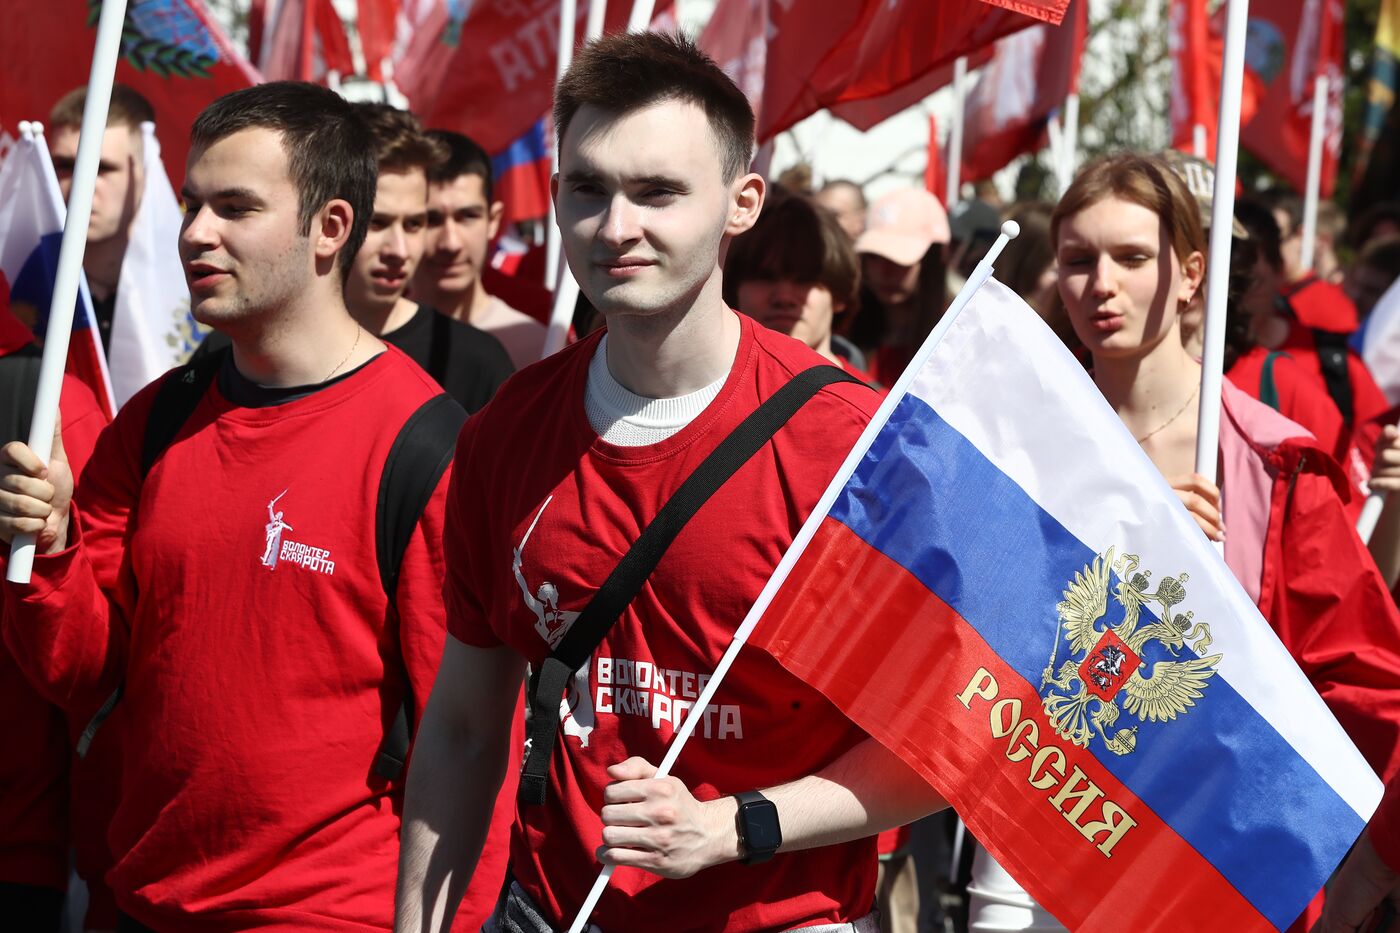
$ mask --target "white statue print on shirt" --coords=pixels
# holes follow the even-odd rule
[[[280,510],[274,511],[277,502],[287,493],[286,488],[279,495],[272,500],[267,505],[269,520],[265,528],[266,540],[265,549],[260,562],[270,569],[275,568],[278,561],[283,531],[295,530],[284,521],[284,512]]]
[[[533,594],[523,572],[523,554],[525,546],[544,512],[552,500],[552,495],[544,503],[524,535],[519,546],[514,549],[513,571],[526,605],[536,617],[535,630],[553,649],[559,643],[580,614],[576,611],[559,609],[559,592],[553,583],[543,582]],[[565,696],[561,700],[559,717],[565,735],[578,738],[582,747],[589,747],[589,737],[595,725],[595,717],[589,682],[590,657],[575,673]]]

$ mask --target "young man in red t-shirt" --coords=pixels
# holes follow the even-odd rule
[[[195,121],[183,197],[187,210],[179,244],[195,318],[226,333],[233,346],[179,430],[148,470],[142,465],[148,420],[174,375],[138,392],[101,436],[77,491],[59,437],[47,466],[20,442],[0,450],[0,542],[24,531],[39,535],[32,583],[4,586],[4,642],[38,690],[64,709],[93,709],[121,685],[121,700],[97,741],[121,739],[121,793],[109,835],[117,862],[107,874],[127,931],[361,931],[389,926],[402,784],[375,766],[386,731],[407,699],[413,722],[427,696],[445,640],[440,548],[447,475],[423,477],[430,500],[408,532],[395,587],[382,581],[376,547],[376,508],[384,465],[403,425],[442,392],[419,367],[355,323],[344,303],[345,274],[368,228],[377,169],[363,121],[338,94],[315,86],[283,82],[260,85],[216,100]],[[484,877],[476,901],[490,905],[501,880]]]
[[[730,310],[722,300],[721,260],[729,239],[751,227],[763,206],[764,182],[746,171],[753,141],[753,115],[741,91],[688,41],[656,34],[623,34],[582,48],[556,90],[555,119],[562,155],[553,191],[565,254],[582,291],[607,320],[607,329],[514,376],[460,438],[444,538],[450,639],[419,736],[406,799],[397,922],[399,931],[439,930],[471,874],[505,765],[515,687],[526,661],[539,665],[668,498],[734,427],[795,374],[825,362],[817,353]],[[866,386],[845,382],[820,391],[698,511],[560,697],[562,729],[549,754],[544,804],[519,803],[511,851],[511,882],[486,929],[563,930],[582,903],[601,863],[619,867],[591,919],[601,930],[870,931],[876,869],[874,834],[943,806],[929,785],[759,649],[741,651],[669,778],[655,779],[656,766],[757,594],[873,412],[879,397]],[[741,807],[734,795],[756,791],[773,803],[777,817],[758,800]],[[774,852],[757,830],[781,830],[781,847]],[[833,638],[814,618],[814,637]]]

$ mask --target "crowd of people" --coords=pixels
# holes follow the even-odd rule
[[[1400,205],[1322,212],[1313,266],[1302,266],[1300,200],[1276,191],[1242,195],[1234,212],[1218,474],[1195,473],[1212,167],[1179,154],[1116,153],[1085,164],[1057,202],[994,203],[991,188],[950,211],[923,188],[900,189],[868,203],[859,184],[773,184],[750,171],[755,119],[744,94],[687,39],[642,32],[583,46],[555,90],[559,162],[553,192],[563,252],[581,291],[573,343],[542,361],[545,324],[492,292],[490,253],[504,214],[483,149],[385,104],[353,104],[317,85],[273,81],[214,100],[191,128],[179,249],[194,317],[212,331],[188,363],[137,393],[110,424],[82,383],[65,381],[52,457],[44,463],[25,444],[38,362],[32,320],[0,311],[0,542],[37,535],[32,582],[5,585],[0,715],[12,751],[0,765],[0,921],[9,929],[57,931],[75,903],[63,894],[74,870],[88,890],[86,930],[563,931],[604,864],[619,869],[591,916],[596,930],[857,931],[1060,929],[987,853],[969,845],[950,871],[947,844],[957,822],[935,789],[760,649],[742,651],[674,771],[658,779],[657,767],[744,616],[864,426],[1008,218],[1022,228],[995,268],[1073,352],[1378,775],[1395,785],[1400,755],[1400,496],[1392,497],[1369,544],[1354,531],[1367,492],[1400,490],[1400,414],[1386,397],[1400,373],[1371,372],[1353,344],[1400,271]],[[121,86],[113,96],[84,264],[105,338],[141,183],[141,123],[161,116]],[[1388,798],[1332,890],[1306,916],[1331,932],[1356,929],[1400,887],[1400,790]],[[724,457],[739,426],[793,378],[817,367],[824,382],[680,524],[672,521],[691,475]],[[49,139],[62,184],[70,183],[82,90],[56,104]]]

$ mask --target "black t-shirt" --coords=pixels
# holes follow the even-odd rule
[[[419,302],[417,311],[407,323],[380,338],[397,347],[422,367],[469,413],[477,412],[492,398],[496,390],[514,371],[510,358],[499,340],[476,327],[454,320]]]
[[[104,352],[110,352],[110,344],[115,308],[116,292],[114,291],[104,299],[93,297],[92,302],[94,315]]]

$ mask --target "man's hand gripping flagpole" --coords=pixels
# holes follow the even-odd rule
[[[40,461],[49,462],[58,418],[59,399],[72,328],[96,178],[127,4],[126,0],[108,0],[102,4],[93,59],[48,322],[28,446]],[[27,584],[30,580],[35,549],[35,536],[31,534],[16,535],[11,544],[7,578],[10,582]]]
[[[690,710],[653,777],[659,779],[668,776],[686,743],[703,717],[738,654],[826,516],[874,440],[906,393],[909,385],[955,321],[993,271],[993,264],[1007,243],[1019,234],[1019,227],[1013,220],[1002,224],[1000,235],[888,394],[842,464],[734,635],[730,645],[716,667],[711,678]],[[599,899],[609,883],[615,866],[607,865],[601,872],[569,928],[569,933],[582,933]]]
[[[1203,352],[1196,452],[1196,472],[1214,483],[1217,472],[1230,256],[1236,178],[1248,0],[1229,0],[1222,75],[1207,276],[1204,348]]]

